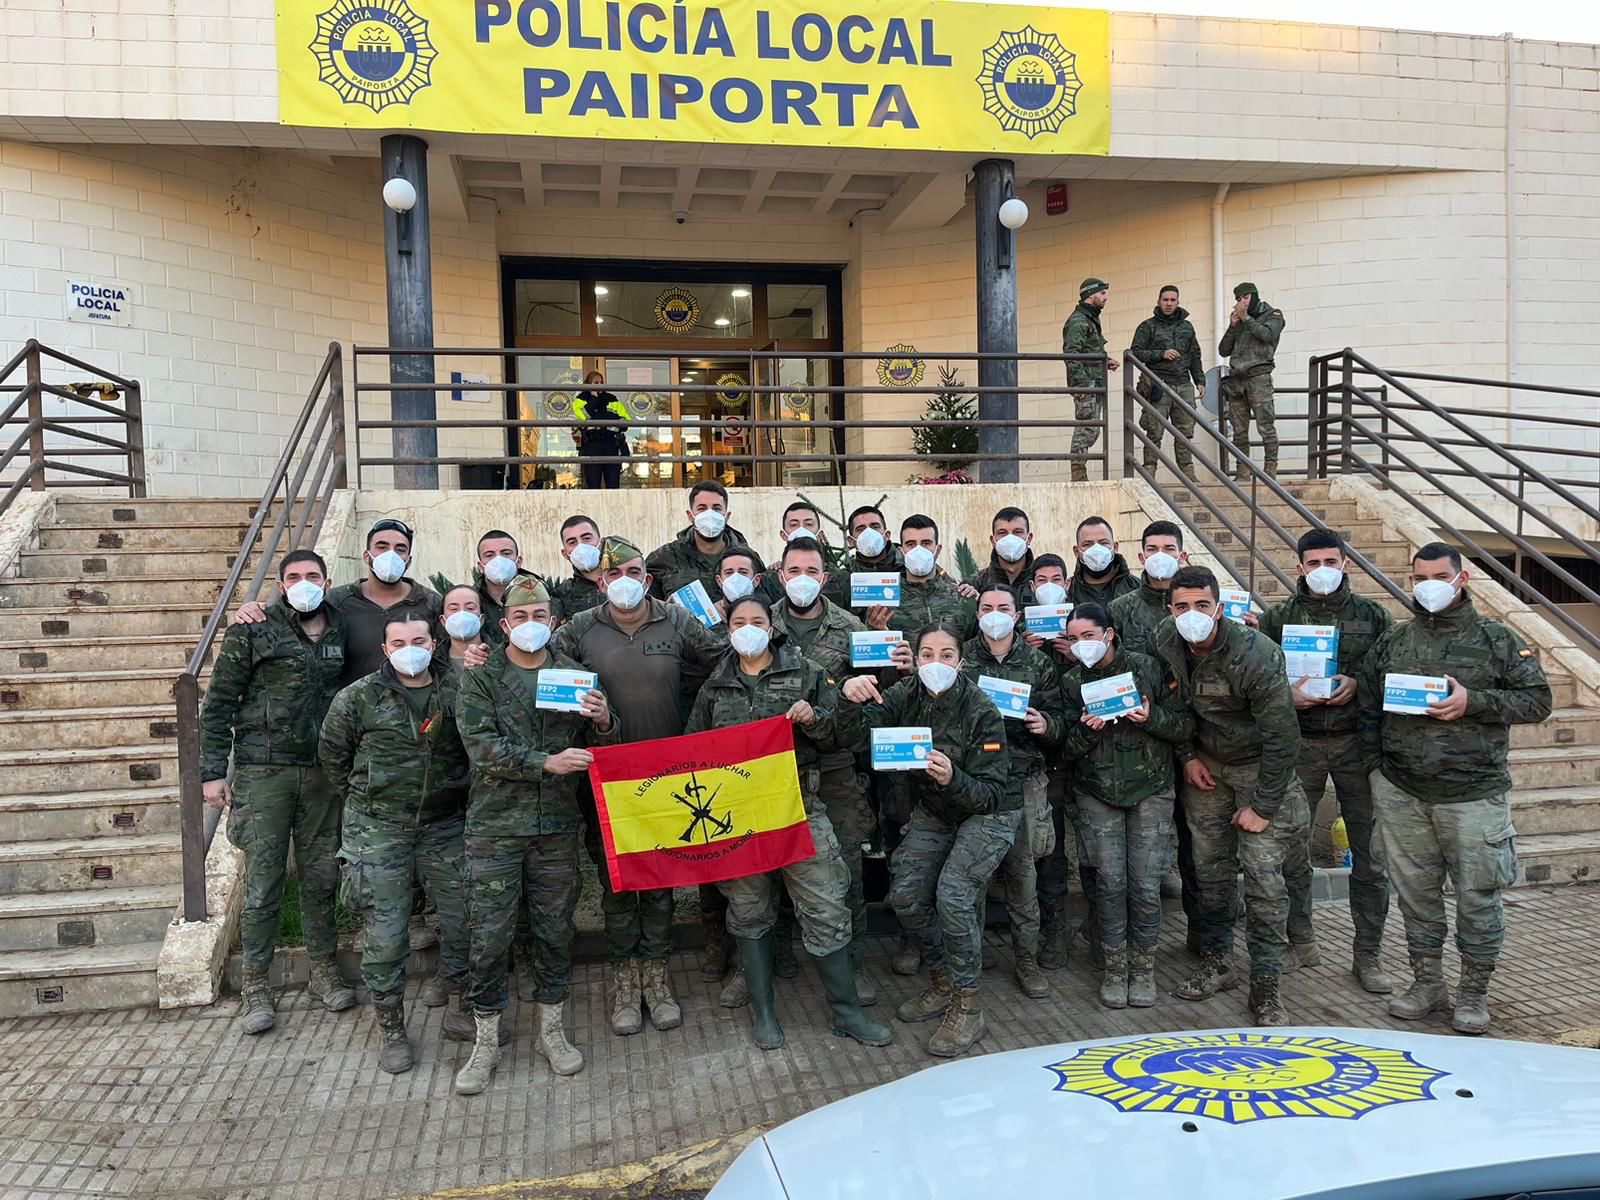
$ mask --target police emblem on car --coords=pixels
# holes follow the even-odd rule
[[[992,113],[1005,131],[1024,133],[1030,139],[1040,134],[1055,134],[1076,111],[1076,99],[1083,84],[1076,70],[1076,55],[1066,48],[1055,33],[1042,33],[1029,25],[1019,31],[1005,32],[984,52],[983,65],[976,81],[983,91],[985,111]]]
[[[1059,1077],[1055,1090],[1094,1096],[1127,1113],[1158,1112],[1211,1118],[1233,1124],[1288,1117],[1355,1120],[1379,1108],[1407,1102],[1433,1100],[1431,1085],[1448,1074],[1416,1061],[1408,1052],[1346,1041],[1334,1037],[1231,1033],[1162,1035],[1083,1049],[1070,1058],[1046,1067]]]
[[[384,0],[380,3],[359,3],[354,0],[342,0],[318,16],[316,32],[309,47],[319,64],[319,79],[333,87],[345,103],[364,105],[376,112],[391,104],[408,104],[421,89],[430,85],[430,67],[437,53],[428,38],[428,22],[413,12],[405,0]]]

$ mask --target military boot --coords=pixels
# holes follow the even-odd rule
[[[467,1006],[462,989],[455,989],[449,993],[449,1004],[443,1020],[443,1035],[446,1039],[469,1042],[475,1041],[478,1034],[478,1027],[473,1010]],[[508,1024],[502,1023],[499,1027],[499,1045],[505,1046],[511,1039],[511,1030]]]
[[[475,1028],[472,1053],[455,1075],[454,1090],[458,1095],[475,1095],[485,1091],[501,1058],[499,1031],[502,1013],[497,1012],[475,1014],[473,1018]]]
[[[425,980],[419,989],[417,998],[418,1002],[429,1007],[439,1007],[448,1003],[451,993],[450,983],[441,965],[429,978]],[[469,1033],[465,1040],[472,1040],[473,1034]]]
[[[1031,999],[1044,999],[1050,995],[1050,985],[1041,968],[1038,958],[1031,954],[1017,952],[1015,956],[1015,972],[1017,983],[1024,994]]]
[[[538,1003],[539,1033],[536,1042],[536,1051],[547,1059],[553,1072],[558,1075],[567,1076],[575,1074],[584,1067],[584,1059],[582,1053],[568,1041],[564,1029],[565,1002],[552,1004]]]
[[[1202,936],[1198,927],[1191,925],[1186,932],[1185,946],[1188,951],[1197,957],[1204,957]]]
[[[1389,1015],[1406,1020],[1422,1020],[1430,1015],[1450,1008],[1450,997],[1443,975],[1442,950],[1420,952],[1412,950],[1410,956],[1414,980],[1407,992],[1391,1000],[1388,1006]]]
[[[667,962],[663,960],[646,960],[643,965],[642,984],[643,1001],[653,1027],[660,1032],[677,1028],[682,1022],[681,1009],[672,992],[667,974]]]
[[[1106,965],[1104,949],[1100,939],[1097,915],[1092,905],[1075,930],[1074,939],[1081,938],[1085,941],[1090,963],[1096,970],[1104,970]]]
[[[335,957],[329,956],[312,960],[308,990],[313,997],[321,1001],[326,1010],[333,1012],[344,1011],[355,1005],[357,999],[355,991],[348,985],[339,973]]]
[[[611,1026],[615,1034],[626,1036],[639,1033],[642,1028],[642,1022],[640,968],[638,960],[631,959],[613,964],[612,973],[612,999]]]
[[[1179,984],[1174,993],[1179,997],[1188,1000],[1203,1000],[1222,991],[1228,990],[1238,985],[1238,974],[1227,955],[1216,953],[1202,953],[1200,966],[1192,975]]]
[[[245,969],[243,984],[242,1030],[245,1034],[257,1035],[271,1030],[275,1024],[275,1003],[273,991],[270,987],[268,970]]]
[[[927,1052],[935,1057],[952,1058],[965,1053],[982,1037],[986,1030],[985,1016],[977,1003],[977,987],[954,987],[943,1020],[927,1044]]]
[[[721,982],[727,974],[731,952],[730,940],[724,924],[719,922],[706,928],[706,934],[700,957],[700,978],[709,983]]]
[[[430,919],[430,914],[422,912],[414,912],[409,919],[408,928],[408,943],[411,951],[418,951],[439,945],[440,936],[436,919]]]
[[[869,1046],[887,1046],[893,1041],[892,1030],[872,1020],[863,1012],[856,986],[856,972],[851,960],[850,949],[846,947],[824,956],[813,956],[814,965],[828,997],[832,1016],[832,1031],[836,1037],[850,1038]]]
[[[771,932],[760,938],[734,938],[740,966],[739,976],[746,981],[748,999],[751,1010],[753,1038],[759,1049],[766,1050],[779,1050],[785,1045],[785,1036],[776,1014],[773,974],[774,948]]]
[[[1181,899],[1183,893],[1181,876],[1178,871],[1173,870],[1163,874],[1160,885],[1160,894],[1163,899]]]
[[[1154,950],[1131,947],[1128,953],[1128,973],[1127,1002],[1129,1006],[1137,1008],[1153,1007],[1157,999],[1157,992],[1154,971]]]
[[[1461,973],[1451,1026],[1458,1032],[1470,1035],[1481,1035],[1489,1030],[1491,1019],[1488,1003],[1488,987],[1496,965],[1463,957],[1461,965]]]
[[[513,951],[513,964],[518,998],[525,1003],[533,1003],[537,1000],[538,984],[533,970],[532,943],[519,939],[514,942]]]
[[[1129,1001],[1129,958],[1126,946],[1114,948],[1102,947],[1105,964],[1103,978],[1099,993],[1099,1001],[1105,1007],[1113,1009],[1127,1008]]]
[[[776,977],[788,979],[797,977],[799,973],[799,965],[794,946],[794,937],[796,922],[794,917],[780,912],[772,932],[774,952],[774,973]]]
[[[1083,462],[1075,460],[1071,462],[1069,469],[1069,479],[1073,482],[1087,482],[1088,477],[1086,466]]]
[[[1280,998],[1279,976],[1252,976],[1250,981],[1249,1006],[1255,1025],[1265,1027],[1283,1026],[1289,1024],[1289,1018]]]
[[[948,970],[936,970],[930,972],[928,987],[915,997],[902,1003],[896,1010],[897,1019],[906,1023],[915,1023],[930,1020],[943,1015],[949,1007],[953,984]]]
[[[1291,942],[1285,957],[1283,969],[1285,973],[1304,967],[1308,968],[1320,965],[1321,957],[1319,944],[1314,939],[1303,942]]]
[[[1052,971],[1060,969],[1066,961],[1066,947],[1063,916],[1058,905],[1051,903],[1041,903],[1040,944],[1038,955],[1038,964],[1043,970]]]
[[[1158,469],[1158,461],[1154,454],[1147,448],[1143,456],[1142,463],[1145,470],[1154,474]]]
[[[891,968],[894,973],[901,976],[912,976],[918,973],[921,967],[922,958],[920,949],[908,935],[902,934],[899,940],[895,954],[891,962]]]
[[[748,1004],[750,1000],[749,984],[741,961],[735,961],[731,972],[719,992],[718,1001],[721,1007],[735,1009]],[[734,939],[736,951],[737,939]]]
[[[414,1066],[414,1057],[406,1033],[402,991],[383,997],[374,997],[374,1013],[381,1032],[382,1044],[380,1049],[379,1066],[385,1073],[396,1074],[408,1071]]]
[[[1382,995],[1392,993],[1393,989],[1392,977],[1383,969],[1378,953],[1357,947],[1353,952],[1352,972],[1362,988],[1369,993]]]
[[[1262,469],[1267,478],[1277,479],[1278,461],[1276,455],[1264,457],[1262,463]]]

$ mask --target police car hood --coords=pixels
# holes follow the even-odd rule
[[[710,1194],[713,1200],[817,1200],[850,1197],[891,1200],[1147,1197],[1354,1200],[1457,1200],[1600,1183],[1600,1052],[1517,1042],[1340,1028],[1204,1031],[1070,1043],[965,1059],[930,1069],[832,1104],[780,1126],[747,1147]]]

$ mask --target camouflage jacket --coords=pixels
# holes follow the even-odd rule
[[[1014,633],[1011,646],[1003,660],[995,657],[984,638],[974,637],[963,644],[963,673],[975,683],[980,675],[1031,685],[1029,705],[1045,717],[1047,728],[1041,736],[1026,731],[1022,720],[1004,717],[1013,777],[1018,780],[1045,769],[1047,754],[1061,745],[1066,730],[1063,714],[1060,674],[1050,655],[1029,645],[1020,633]]]
[[[339,687],[344,668],[346,627],[337,610],[326,603],[321,610],[329,622],[320,640],[313,642],[304,632],[298,614],[281,597],[268,607],[265,622],[229,626],[208,682],[201,718],[201,765],[203,782],[226,777],[230,750],[237,765],[315,766],[320,726]]]
[[[847,699],[840,705],[841,718],[855,732],[859,721],[869,729],[926,726],[932,730],[934,748],[950,757],[954,770],[951,782],[943,787],[933,782],[923,770],[906,772],[913,802],[934,818],[956,825],[974,815],[1018,810],[1021,806],[1021,790],[1011,785],[1009,755],[1003,719],[991,699],[970,680],[959,675],[952,687],[940,696],[932,696],[914,675],[883,692],[883,704],[852,705]]]
[[[1158,659],[1121,648],[1091,669],[1079,663],[1065,674],[1062,685],[1067,732],[1065,740],[1065,759],[1074,789],[1107,805],[1120,808],[1131,807],[1152,796],[1172,793],[1176,786],[1174,749],[1192,738],[1195,726],[1179,683]],[[1080,722],[1085,706],[1081,693],[1084,684],[1127,672],[1132,672],[1142,700],[1149,705],[1149,717],[1143,725],[1120,719],[1095,732]]]
[[[991,553],[991,563],[963,581],[977,590],[981,595],[983,591],[998,584],[1012,587],[1018,594],[1020,604],[1024,607],[1036,603],[1031,582],[1031,570],[1035,556],[1031,548],[1023,560],[1016,565],[1021,569],[1014,582],[1006,572],[1005,565],[996,553]]]
[[[1247,316],[1236,325],[1228,325],[1219,343],[1219,354],[1229,359],[1230,375],[1247,377],[1270,372],[1274,365],[1275,352],[1285,325],[1284,313],[1266,304],[1259,296]]]
[[[613,712],[610,730],[602,734],[591,721],[575,713],[537,709],[536,698],[521,670],[510,662],[505,647],[496,647],[483,667],[466,672],[461,684],[458,717],[461,739],[471,766],[466,831],[469,836],[527,837],[578,831],[582,826],[580,795],[585,773],[558,775],[544,772],[547,757],[573,747],[618,743],[621,721]],[[574,671],[584,669],[575,661],[547,652],[544,668]]]
[[[784,715],[797,701],[808,701],[817,717],[812,727],[793,725],[795,758],[807,812],[821,811],[820,780],[824,753],[841,749],[837,719],[841,698],[837,687],[824,670],[793,647],[779,646],[766,670],[757,678],[741,677],[737,652],[729,651],[700,689],[684,732],[699,733]]]
[[[1150,654],[1156,631],[1162,622],[1168,618],[1168,601],[1171,589],[1158,590],[1151,585],[1149,578],[1145,574],[1136,590],[1126,592],[1116,597],[1107,607],[1117,633],[1117,644],[1124,650],[1138,654]]]
[[[605,602],[605,594],[596,583],[575,572],[568,578],[550,584],[551,591],[559,606],[559,615],[564,620],[570,620],[580,613],[599,606]]]
[[[1281,647],[1284,626],[1297,624],[1314,625],[1336,625],[1339,630],[1339,651],[1336,672],[1357,681],[1358,693],[1350,703],[1337,706],[1321,704],[1298,712],[1301,731],[1306,736],[1347,735],[1358,731],[1360,709],[1370,706],[1381,707],[1381,686],[1375,694],[1360,687],[1360,675],[1366,659],[1376,642],[1390,627],[1393,619],[1382,605],[1353,591],[1347,577],[1333,593],[1325,597],[1313,595],[1302,578],[1294,595],[1272,606],[1261,618],[1260,630]]]
[[[480,568],[474,568],[471,584],[477,591],[482,615],[481,639],[491,646],[505,645],[509,636],[499,627],[504,615],[504,606],[492,597]],[[520,580],[545,582],[538,574],[520,567],[512,582]],[[551,586],[552,600],[557,618],[562,616],[555,588]],[[444,638],[443,623],[441,619],[439,636]]]
[[[1178,743],[1179,759],[1187,763],[1201,752],[1223,765],[1260,765],[1252,807],[1260,816],[1269,818],[1276,813],[1294,779],[1300,744],[1299,726],[1282,653],[1274,643],[1259,632],[1231,620],[1218,619],[1218,641],[1206,656],[1194,659],[1172,621],[1162,624],[1155,637],[1154,653],[1182,685],[1195,722],[1193,740]]]
[[[1067,366],[1068,387],[1087,390],[1104,388],[1106,382],[1105,351],[1106,344],[1101,325],[1101,310],[1081,301],[1063,324],[1062,354],[1089,354],[1098,356],[1098,361],[1068,361]]]
[[[468,780],[468,761],[457,724],[459,678],[453,671],[436,673],[427,715],[419,720],[393,668],[386,662],[378,671],[345,688],[335,698],[322,727],[318,756],[336,795],[340,797],[348,820],[352,815],[404,833],[429,820],[463,810]]]
[[[851,633],[866,630],[864,623],[846,609],[824,599],[824,616],[809,647],[802,647],[794,635],[786,602],[780,602],[773,607],[772,620],[775,634],[784,634],[788,640],[787,644],[821,668],[830,681],[838,684],[851,675],[872,673],[870,668],[855,668],[851,666]],[[823,757],[823,769],[831,769],[847,765],[853,761],[854,753],[860,746],[850,745],[827,752]]]
[[[1080,561],[1067,587],[1067,601],[1075,606],[1087,603],[1098,603],[1108,607],[1116,598],[1139,589],[1140,582],[1132,573],[1123,555],[1116,554],[1110,568],[1110,577],[1104,583],[1094,583],[1088,579],[1086,569]]]
[[[1188,318],[1188,311],[1179,306],[1170,318],[1162,314],[1158,306],[1151,317],[1144,320],[1137,328],[1130,349],[1131,353],[1164,381],[1171,385],[1179,385],[1191,379],[1198,391],[1204,389],[1205,371],[1195,331]],[[1166,350],[1176,350],[1180,357],[1169,361],[1163,357]]]
[[[977,602],[960,596],[956,589],[956,582],[941,569],[937,569],[933,576],[923,582],[915,582],[903,575],[900,606],[890,611],[889,628],[898,630],[910,638],[923,628],[938,621],[947,621],[969,634],[973,626]]]
[[[722,596],[716,580],[717,555],[705,555],[698,549],[694,526],[681,530],[674,540],[655,549],[646,558],[646,567],[652,578],[652,594],[662,599],[668,599],[674,592],[698,579],[702,583],[713,603]],[[729,525],[722,534],[723,549],[749,545],[743,534]],[[758,572],[764,570],[764,565],[757,554],[754,564]]]
[[[1537,723],[1549,718],[1553,704],[1551,688],[1535,653],[1510,627],[1479,615],[1466,592],[1456,604],[1437,615],[1418,611],[1408,620],[1391,626],[1366,657],[1359,683],[1360,692],[1379,698],[1379,705],[1361,708],[1363,752],[1395,786],[1426,802],[1463,802],[1498,795],[1512,787],[1508,766],[1509,728],[1512,724]],[[1455,721],[1383,712],[1380,707],[1386,673],[1452,676],[1469,692],[1466,713]]]

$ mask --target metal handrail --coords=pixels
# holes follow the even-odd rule
[[[185,668],[175,682],[184,921],[208,920],[204,863],[217,823],[206,819],[200,760],[200,677],[240,583],[247,562],[253,554],[257,563],[244,597],[255,599],[279,553],[315,545],[335,491],[346,485],[346,468],[343,357],[340,345],[334,341],[329,349],[246,531],[219,596]],[[302,493],[302,484],[314,458],[320,461],[312,487]],[[283,536],[297,504],[302,508],[286,546]],[[270,531],[262,541],[263,526],[275,505],[279,511]],[[308,438],[305,430],[316,420]],[[298,456],[298,467],[289,475]]]

